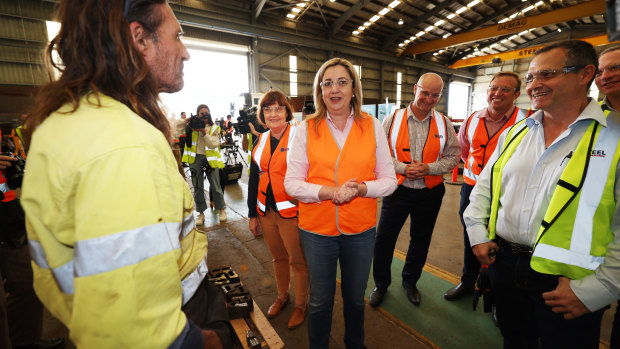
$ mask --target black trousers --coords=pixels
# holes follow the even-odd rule
[[[0,343],[5,345],[8,338],[13,346],[20,346],[31,345],[40,339],[42,332],[43,306],[36,295],[33,286],[33,274],[30,255],[26,239],[24,214],[18,199],[5,203],[0,203],[0,283],[4,277],[4,287],[0,293]]]
[[[408,288],[415,287],[426,261],[432,234],[445,192],[445,187],[443,183],[431,189],[415,189],[399,186],[393,194],[383,199],[374,250],[373,273],[374,280],[377,287],[386,289],[391,283],[391,264],[395,245],[401,229],[408,216],[410,217],[410,241],[405,263],[402,272],[403,287]]]
[[[461,282],[468,288],[473,289],[475,281],[480,269],[481,265],[473,252],[465,226],[463,218],[463,214],[470,202],[469,196],[474,187],[466,183],[463,183],[460,193],[461,198],[460,202],[459,215],[463,228],[464,249],[463,272],[462,270]]]
[[[225,349],[233,348],[234,339],[233,335],[234,331],[230,323],[224,295],[219,288],[209,283],[205,278],[193,296],[182,308],[188,319],[195,323],[200,329],[212,330],[217,333]]]
[[[530,257],[522,254],[516,254],[504,248],[499,249],[495,263],[489,267],[489,274],[496,307],[499,325],[504,341],[504,348],[529,348],[538,349],[539,339],[543,348],[553,348],[564,349],[568,348],[583,349],[599,347],[600,327],[604,309],[589,313],[573,320],[565,320],[562,315],[552,312],[551,308],[544,303],[542,293],[554,290],[558,284],[558,276],[539,273],[530,268]]]

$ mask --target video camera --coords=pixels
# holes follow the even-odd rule
[[[199,130],[199,129],[203,129],[206,127],[206,123],[204,119],[198,115],[194,115],[192,114],[190,118],[188,126],[192,129]]]
[[[239,111],[239,117],[237,118],[238,124],[239,132],[243,134],[250,133],[251,131],[249,126],[250,122],[254,127],[257,132],[262,133],[267,130],[262,126],[258,120],[257,115],[257,108],[255,105],[254,107],[241,109]]]
[[[11,189],[16,189],[21,187],[24,175],[25,163],[25,159],[19,156],[15,155],[7,151],[0,153],[0,155],[9,156],[18,160],[10,163],[12,164],[4,170],[3,170],[5,178],[7,179],[7,186]]]

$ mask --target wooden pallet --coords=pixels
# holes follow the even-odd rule
[[[243,349],[249,349],[246,338],[246,334],[248,330],[252,329],[261,343],[261,349],[280,349],[285,347],[284,343],[271,325],[268,320],[255,302],[253,301],[254,310],[246,317],[231,320],[231,323],[241,344]]]

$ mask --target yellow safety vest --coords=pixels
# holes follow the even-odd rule
[[[191,144],[185,144],[184,155],[183,153],[182,161],[191,164],[195,163],[198,132],[196,131],[192,131],[191,140]],[[219,146],[215,149],[208,148],[205,143],[205,156],[209,164],[213,168],[224,168],[225,166],[220,153],[220,148]],[[209,134],[212,135],[221,128],[217,127],[219,126],[213,125],[210,130]]]
[[[565,276],[571,279],[580,279],[593,273],[604,260],[608,245],[614,238],[611,225],[616,206],[614,191],[616,170],[620,155],[620,125],[611,121],[605,128],[596,121],[592,121],[571,156],[557,183],[537,236],[530,265],[535,270],[542,273]],[[507,136],[501,155],[493,166],[492,172],[491,201],[491,215],[489,223],[489,238],[494,239],[499,203],[502,171],[508,161],[529,129],[523,121],[514,126]]]

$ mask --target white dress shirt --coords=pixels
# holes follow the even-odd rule
[[[525,121],[529,130],[520,143],[503,170],[496,227],[496,234],[507,241],[534,247],[541,224],[557,183],[568,161],[568,157],[574,150],[584,134],[592,119],[604,126],[609,122],[620,122],[620,112],[611,113],[607,120],[597,101],[592,99],[587,106],[573,123],[546,149],[545,145],[544,130],[542,125],[543,111],[538,111]],[[614,241],[610,243],[604,263],[599,266],[594,274],[579,280],[571,280],[570,285],[572,289],[582,302],[593,312],[611,303],[620,296],[620,211],[617,206],[612,223],[612,230],[615,236]],[[464,219],[470,240],[472,246],[489,241],[487,227],[490,214],[491,201],[490,186],[492,165],[498,158],[506,138],[507,130],[501,136],[495,151],[482,172],[470,196],[470,204],[464,212]],[[616,171],[615,200],[620,200],[620,189],[618,182],[620,171]]]

